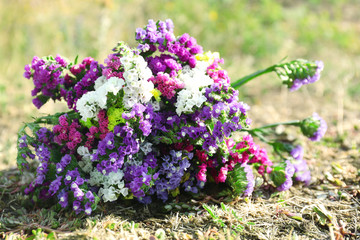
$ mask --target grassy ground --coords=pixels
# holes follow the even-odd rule
[[[360,18],[358,13],[360,2],[355,0],[293,1],[281,0],[195,1],[185,5],[183,1],[110,1],[59,1],[22,0],[10,1],[0,0],[0,53],[0,137],[0,237],[11,239],[25,238],[106,239],[178,239],[334,239],[344,237],[351,239],[360,238],[360,194],[359,181],[360,111],[359,103],[360,83],[359,79],[360,59]],[[171,204],[172,210],[164,211],[156,204],[148,207],[127,203],[104,204],[98,213],[89,218],[75,216],[65,212],[57,213],[31,205],[21,192],[21,188],[32,178],[29,174],[20,177],[15,165],[17,131],[23,122],[29,121],[32,116],[60,111],[65,105],[48,103],[39,113],[32,105],[30,94],[33,84],[22,77],[24,65],[29,63],[34,55],[43,56],[60,54],[69,58],[92,56],[101,62],[119,39],[134,44],[133,35],[135,28],[145,25],[148,19],[165,19],[170,17],[175,22],[175,34],[186,32],[195,37],[205,50],[219,51],[225,61],[225,66],[233,80],[279,61],[286,56],[290,59],[301,58],[324,60],[325,68],[321,80],[314,85],[304,87],[297,92],[290,94],[273,75],[264,76],[241,89],[242,99],[252,107],[250,114],[255,126],[273,122],[307,117],[316,111],[328,121],[329,129],[324,141],[316,144],[305,142],[306,156],[313,174],[312,184],[308,187],[296,186],[286,193],[270,196],[265,192],[258,192],[250,199],[236,199],[221,205],[219,199],[183,200],[184,206]],[[297,133],[290,129],[283,132],[290,138]]]

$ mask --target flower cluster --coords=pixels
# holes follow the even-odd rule
[[[171,20],[154,22],[150,20],[146,27],[136,29],[137,48],[131,48],[121,41],[106,58],[103,65],[91,58],[86,58],[80,63],[68,63],[60,57],[40,59],[35,57],[32,64],[26,66],[24,76],[34,81],[34,104],[39,108],[50,98],[67,102],[70,111],[41,118],[27,125],[33,132],[33,136],[23,129],[19,133],[18,164],[21,169],[28,165],[27,159],[34,159],[39,162],[34,179],[26,189],[24,193],[36,195],[38,199],[57,202],[63,208],[71,207],[77,213],[91,214],[100,200],[104,202],[134,198],[146,205],[157,199],[164,201],[182,194],[195,194],[203,191],[206,184],[221,184],[232,189],[235,195],[250,196],[254,190],[256,177],[275,176],[273,181],[280,191],[288,189],[292,183],[292,178],[309,184],[307,164],[302,159],[301,151],[296,148],[291,152],[293,163],[286,161],[279,167],[270,160],[265,149],[256,144],[250,134],[235,138],[234,132],[249,132],[251,120],[247,116],[249,106],[239,100],[239,92],[232,87],[227,72],[220,66],[223,62],[218,53],[204,52],[195,39],[187,34],[175,37]],[[306,129],[310,138],[316,140],[324,134],[324,123],[315,115]],[[309,70],[313,81],[318,75],[318,71]],[[46,128],[41,125],[46,124],[51,128]]]
[[[319,61],[311,62],[306,60],[298,59],[300,60],[295,60],[288,63],[280,64],[275,66],[275,71],[279,77],[283,80],[283,83],[287,85],[290,91],[294,91],[298,90],[301,86],[316,82],[320,79],[320,74],[324,67],[323,61]]]
[[[313,113],[313,115],[301,121],[300,126],[302,133],[306,136],[312,141],[319,141],[325,134],[327,130],[327,124],[324,119],[321,118],[317,113]]]

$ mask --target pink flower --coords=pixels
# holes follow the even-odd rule
[[[156,87],[161,93],[164,96],[168,99],[172,99],[176,93],[177,88],[178,89],[182,89],[184,87],[184,83],[177,80],[178,79],[172,78],[167,74],[159,73],[158,74],[156,77],[152,77],[147,81],[149,81],[153,82],[156,86]]]
[[[206,161],[208,157],[208,156],[205,152],[205,151],[196,150],[196,155],[198,159],[202,162],[206,162]]]
[[[235,141],[231,138],[225,140],[226,144],[229,149],[233,148],[234,144],[235,146]]]
[[[205,163],[201,164],[199,167],[200,169],[197,175],[196,176],[199,181],[207,182],[206,181],[206,174],[207,170],[206,167],[207,167]]]
[[[62,126],[67,127],[69,125],[67,119],[66,114],[62,115],[59,117],[59,124]]]
[[[217,183],[221,182],[225,182],[226,178],[227,178],[228,168],[224,167],[221,167],[221,168],[218,175],[215,179],[215,180]]]

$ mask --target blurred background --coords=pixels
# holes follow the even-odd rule
[[[252,108],[250,114],[255,126],[276,121],[284,121],[296,118],[304,118],[317,111],[329,124],[328,139],[347,139],[348,147],[359,148],[359,143],[352,138],[360,126],[360,83],[359,79],[360,55],[360,1],[356,0],[213,0],[182,1],[162,0],[155,1],[135,0],[79,0],[75,1],[65,0],[0,0],[0,137],[0,170],[15,166],[16,162],[16,146],[17,132],[23,122],[30,121],[33,116],[66,110],[66,106],[62,104],[47,103],[39,112],[31,103],[32,82],[22,77],[24,65],[30,63],[34,55],[39,57],[59,54],[73,61],[78,54],[80,59],[91,56],[102,63],[119,40],[127,42],[130,46],[136,46],[134,39],[135,28],[146,26],[148,19],[161,20],[171,18],[175,25],[175,35],[178,36],[186,32],[195,37],[204,50],[218,51],[225,60],[224,66],[233,81],[241,77],[279,62],[285,57],[289,60],[300,58],[323,61],[325,65],[321,80],[315,84],[304,86],[297,92],[289,93],[273,73],[252,81],[240,89],[241,100],[247,102]]]

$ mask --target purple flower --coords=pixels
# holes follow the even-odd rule
[[[25,188],[24,192],[27,196],[28,195],[35,190],[34,182],[31,182],[27,188]]]
[[[79,186],[83,185],[85,182],[85,180],[79,176],[77,176],[75,181],[74,182]]]
[[[60,163],[63,167],[64,169],[71,161],[71,155],[67,154],[65,155],[61,158]]]
[[[87,202],[84,207],[85,207],[85,211],[84,211],[86,215],[91,215],[92,210],[91,205],[91,203],[89,202]]]
[[[190,38],[189,34],[188,33],[184,33],[180,38],[179,36],[179,41],[181,44],[185,44]]]
[[[313,113],[312,117],[307,118],[301,121],[300,123],[300,127],[303,134],[311,140],[314,141],[319,141],[325,134],[327,129],[327,125],[325,121],[316,113]]]
[[[67,207],[68,203],[68,192],[67,192],[63,189],[58,195],[59,203],[63,209],[64,208]]]
[[[137,198],[138,201],[143,204],[147,205],[151,203],[152,201],[151,196],[143,196],[145,197],[141,197]]]
[[[252,169],[248,164],[244,163],[240,166],[243,167],[244,167],[244,171],[246,172],[246,178],[248,182],[246,189],[243,194],[243,196],[250,196],[252,193],[254,189],[255,183],[255,181]]]
[[[224,103],[222,102],[220,102],[216,104],[213,107],[213,109],[212,114],[214,118],[218,118],[223,110],[225,110],[226,107]]]
[[[144,39],[146,36],[146,32],[145,30],[141,28],[137,28],[136,31],[136,40],[144,40]]]
[[[284,182],[279,186],[277,188],[278,191],[285,191],[289,189],[293,184],[292,178],[295,172],[295,169],[293,164],[288,160],[286,161],[285,162],[286,166],[285,167],[285,182]]]
[[[147,120],[142,120],[144,121],[140,121],[139,126],[140,130],[142,130],[144,136],[148,136],[151,132],[151,127],[152,127],[151,123]]]
[[[156,159],[154,154],[152,153],[150,153],[145,157],[144,162],[144,163],[148,165],[149,167],[154,168],[157,166],[157,159]]]
[[[95,202],[95,198],[92,192],[90,191],[88,191],[85,196],[86,196],[86,197],[90,202],[94,203]]]
[[[59,189],[61,185],[62,176],[58,176],[55,180],[50,183],[48,193],[49,191],[50,196],[52,196],[56,194],[56,193]]]
[[[25,135],[24,135],[20,138],[19,138],[18,142],[19,144],[19,148],[26,148],[28,146],[27,143],[27,138],[26,140],[27,136]]]
[[[35,178],[34,182],[36,185],[40,185],[43,184],[43,183],[45,179],[45,175],[43,174],[37,174],[36,178]]]
[[[76,186],[73,191],[74,192],[74,196],[77,200],[82,201],[84,196],[84,194],[82,190],[76,185]]]
[[[295,180],[300,182],[304,182],[304,183],[307,187],[310,183],[311,179],[311,172],[308,170],[306,170],[302,172],[296,172],[295,174],[295,178],[294,178]]]
[[[319,141],[325,134],[327,130],[327,123],[316,113],[313,114],[313,119],[320,121],[320,124],[317,130],[310,139],[310,140],[315,141]]]
[[[77,168],[74,170],[68,171],[66,175],[65,176],[64,181],[65,185],[68,185],[73,181],[79,176],[80,176],[80,174],[77,169]]]
[[[304,152],[303,148],[299,145],[296,146],[296,147],[291,150],[290,155],[296,160],[302,160],[303,158]]]
[[[37,169],[37,173],[40,174],[45,175],[47,173],[48,169],[48,163],[46,162],[41,162],[38,167]]]
[[[32,75],[31,70],[31,66],[29,65],[25,65],[24,69],[25,71],[23,75],[25,78],[30,79]]]
[[[47,147],[43,144],[42,144],[36,148],[36,154],[39,159],[41,162],[45,162],[49,161],[51,153]]]
[[[289,89],[291,92],[294,91],[298,90],[303,84],[303,81],[299,79],[295,79],[292,84],[290,88]]]
[[[289,189],[290,189],[290,188],[293,184],[292,178],[290,177],[288,178],[286,178],[285,182],[279,186],[277,188],[278,191],[285,191]]]
[[[78,214],[82,211],[81,206],[81,202],[76,200],[73,202],[73,210],[74,210],[76,214]]]

